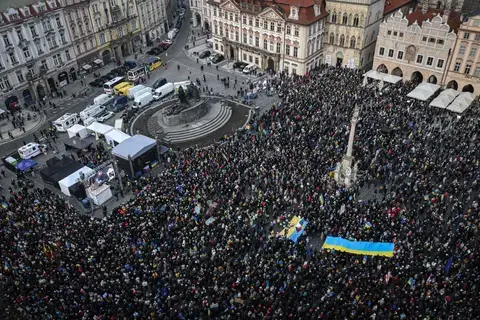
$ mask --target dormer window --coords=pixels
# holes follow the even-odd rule
[[[320,5],[316,4],[314,6],[314,12],[315,16],[318,16],[320,13]]]
[[[23,11],[25,16],[25,17],[29,17],[30,15],[30,11],[28,7],[25,7]]]
[[[289,18],[292,19],[298,20],[298,8],[296,7],[291,7],[290,10],[290,14]]]
[[[9,19],[10,21],[14,21],[18,19],[18,17],[19,17],[17,13],[14,13],[9,15]]]

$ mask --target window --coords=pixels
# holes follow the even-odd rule
[[[36,75],[36,73],[34,67],[30,67],[28,70],[27,74],[30,74],[32,77]]]
[[[213,13],[213,14],[216,18],[217,14],[217,8],[214,8]]]
[[[275,23],[274,22],[270,22],[270,31],[275,31]]]
[[[20,41],[24,40],[23,34],[21,28],[17,28],[19,29],[16,29],[17,36],[19,40]]]
[[[225,11],[224,14],[224,19],[228,19],[228,12]]]
[[[57,43],[55,37],[50,37],[47,41],[50,49],[53,49],[57,47]]]
[[[235,22],[238,22],[239,21],[239,17],[238,14],[235,14]]]
[[[289,35],[291,34],[291,27],[292,26],[288,25],[286,27],[286,34]]]
[[[12,53],[9,53],[10,61],[12,65],[14,65],[18,63],[18,61],[16,57],[14,52],[10,52]]]
[[[343,47],[345,43],[345,38],[343,34],[340,36],[340,40],[339,45]]]
[[[3,36],[3,40],[6,47],[10,46],[11,44],[11,42],[10,42],[7,34],[4,34]]]
[[[465,68],[464,73],[468,75],[470,73],[472,65],[470,64],[472,63],[467,63]]]
[[[243,34],[243,43],[247,43],[247,34]]]
[[[0,90],[4,90],[12,88],[11,87],[11,85],[9,80],[7,76],[6,76],[2,78],[0,78]]]
[[[21,83],[25,81],[24,76],[21,70],[17,70],[16,73],[17,78],[19,83]]]
[[[31,56],[30,52],[28,48],[24,48],[23,51],[24,57],[28,60]]]
[[[437,44],[443,45],[444,44],[444,40],[442,39],[438,39],[437,42]]]
[[[36,37],[38,35],[36,31],[35,25],[30,25],[29,28],[32,35],[32,37]]]
[[[218,50],[218,43],[215,43],[215,49]]]
[[[44,32],[49,32],[52,28],[49,20],[44,20],[43,22],[42,20],[42,25]]]
[[[285,53],[286,55],[290,55],[290,45],[286,45],[285,49]]]
[[[387,32],[387,35],[391,35],[392,33],[391,29],[390,31],[389,29]]]
[[[437,64],[437,68],[443,68],[444,62],[444,60],[442,59],[438,59]]]
[[[298,37],[299,35],[299,28],[297,27],[295,27],[294,32],[294,36]]]
[[[245,15],[242,17],[242,23],[245,24],[247,23],[247,19]]]
[[[102,32],[99,36],[99,40],[101,45],[105,44],[106,42],[105,34],[103,33]]]
[[[396,32],[395,30],[393,33],[394,36],[397,36],[398,34],[397,30]]]
[[[476,77],[480,77],[480,65],[477,65],[477,66],[474,72],[474,76]]]
[[[355,15],[353,21],[353,25],[354,27],[358,27],[359,23],[359,19],[358,15]]]
[[[292,74],[296,75],[297,73],[297,72],[296,68],[292,68]]]
[[[71,56],[69,50],[66,50],[65,53],[66,59],[67,61],[71,60]]]
[[[403,58],[404,52],[402,51],[398,51],[397,55],[397,59],[402,60],[403,60]]]
[[[274,50],[274,46],[273,42],[270,42],[270,52],[273,52]]]
[[[259,65],[259,61],[258,57],[255,57],[255,64],[258,65]]]
[[[436,41],[436,39],[434,38],[429,38],[429,43],[435,43]]]
[[[299,48],[295,47],[293,49],[293,55],[294,57],[298,57],[298,49]]]
[[[345,12],[342,18],[342,22],[343,24],[347,24],[348,22],[348,17],[346,13]]]
[[[281,49],[281,45],[282,44],[278,43],[276,45],[276,52],[279,53],[280,53]]]
[[[59,16],[57,16],[56,19],[56,23],[58,28],[61,28],[62,26],[62,24]]]
[[[335,38],[333,33],[331,33],[330,36],[329,42],[332,46],[334,44]]]
[[[384,47],[380,47],[379,51],[379,55],[382,56],[384,56],[385,52],[385,48]]]
[[[38,54],[42,54],[43,52],[42,47],[40,42],[36,42],[35,44],[36,48]]]
[[[282,24],[281,23],[277,23],[277,32],[281,32],[282,30]]]
[[[465,32],[463,35],[463,39],[467,39],[468,40],[470,36],[470,33],[469,32]]]
[[[471,57],[475,57],[477,52],[477,47],[476,49],[475,47],[471,49],[470,54]]]
[[[394,49],[389,49],[388,53],[388,57],[392,58],[394,55]]]
[[[253,45],[253,36],[251,35],[249,35],[249,44],[252,45]]]
[[[229,13],[229,20],[232,21],[233,21],[233,14],[231,13]]]
[[[427,41],[427,37],[425,35],[422,39],[423,42],[426,42]]]
[[[235,41],[238,42],[239,42],[239,33],[237,30],[235,33]]]
[[[459,51],[459,55],[461,55],[465,54],[466,50],[466,46],[462,44],[460,47]]]
[[[456,62],[454,67],[454,71],[457,72],[459,72],[461,64],[460,62]]]
[[[475,40],[478,41],[480,41],[480,34],[476,34],[475,36]]]
[[[220,30],[220,36],[223,36],[224,32],[223,34],[223,27],[221,24],[219,28]]]
[[[268,46],[268,42],[266,38],[265,40],[264,38],[263,45],[264,50],[267,50]]]
[[[331,17],[331,23],[336,23],[337,18],[336,13],[337,12],[334,12]]]
[[[399,37],[403,37],[404,35],[403,31],[402,33],[401,31],[399,34]]]
[[[426,63],[427,66],[432,66],[433,64],[434,58],[432,57],[428,57]]]
[[[259,47],[259,37],[255,37],[255,46],[258,47]]]
[[[253,58],[252,55],[249,55],[249,62],[252,63],[253,62]]]
[[[61,55],[59,54],[53,55],[53,61],[55,66],[61,65],[63,63],[62,60]]]
[[[255,20],[255,27],[257,27],[258,29],[260,21],[259,20],[257,17]]]
[[[416,63],[418,64],[422,64],[423,60],[423,55],[417,55]]]
[[[352,36],[352,38],[350,40],[350,48],[355,48],[356,46],[356,38]]]
[[[253,24],[253,18],[251,17],[249,17],[249,25],[252,26]]]
[[[67,42],[65,35],[65,33],[63,32],[60,33],[61,42],[62,44],[66,44]]]
[[[247,56],[244,52],[243,56],[243,60],[246,61],[247,61]]]
[[[268,22],[264,20],[263,27],[263,29],[268,30]]]

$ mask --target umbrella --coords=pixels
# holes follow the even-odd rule
[[[22,172],[26,171],[33,167],[33,166],[37,165],[37,162],[31,159],[26,159],[24,160],[23,160],[16,165],[16,168]]]

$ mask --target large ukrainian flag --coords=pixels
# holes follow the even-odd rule
[[[285,237],[296,243],[301,235],[302,235],[308,223],[309,222],[300,217],[296,216],[294,216],[291,220],[288,227],[289,228],[285,228],[277,234],[277,236],[284,237]]]
[[[377,256],[381,256],[392,257],[394,250],[394,244],[392,243],[373,242],[351,241],[344,239],[340,237],[334,237],[328,236],[323,244],[322,248],[327,249],[332,249],[336,250],[350,253],[355,254]]]

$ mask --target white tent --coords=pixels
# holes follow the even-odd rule
[[[78,124],[76,124],[66,130],[69,136],[69,138],[73,138],[73,137],[77,136],[81,139],[85,139],[89,135],[86,127],[82,125]]]
[[[452,89],[446,89],[440,93],[438,97],[437,97],[431,102],[430,106],[439,108],[444,109],[462,92]]]
[[[105,135],[105,134],[113,129],[113,127],[108,125],[103,124],[98,122],[95,122],[93,123],[87,127],[87,129],[94,132],[97,140],[98,140],[100,134],[101,135]]]
[[[84,167],[74,172],[68,176],[58,182],[60,187],[60,189],[65,195],[70,196],[71,196],[69,188],[82,179],[80,179],[80,175],[81,171],[85,176],[86,177],[88,177],[94,174],[95,172],[94,170],[86,166],[84,166]]]
[[[378,71],[371,70],[369,71],[363,75],[364,79],[364,86],[366,83],[368,78],[383,82],[394,84],[402,80],[402,77],[397,77],[399,76],[392,75],[385,73],[378,72]],[[383,84],[380,84],[381,88],[383,88]]]
[[[105,138],[108,144],[111,145],[116,146],[116,145],[121,143],[131,137],[131,136],[119,130],[115,129],[114,129],[112,130],[111,130],[105,134]]]
[[[387,75],[382,79],[386,82],[394,84],[402,80],[402,77],[397,76],[393,75]]]
[[[456,99],[448,106],[447,110],[449,110],[458,113],[463,113],[471,104],[474,100],[475,98],[474,94],[473,94],[469,92],[462,92],[462,93],[458,95]]]
[[[385,73],[381,73],[373,70],[371,70],[369,71],[363,75],[363,77],[368,78],[370,78],[376,80],[381,80],[381,78],[386,76],[389,75]]]
[[[414,89],[414,90],[407,95],[407,97],[413,98],[418,100],[425,101],[429,99],[440,87],[440,85],[439,85],[424,82],[420,84]]]

